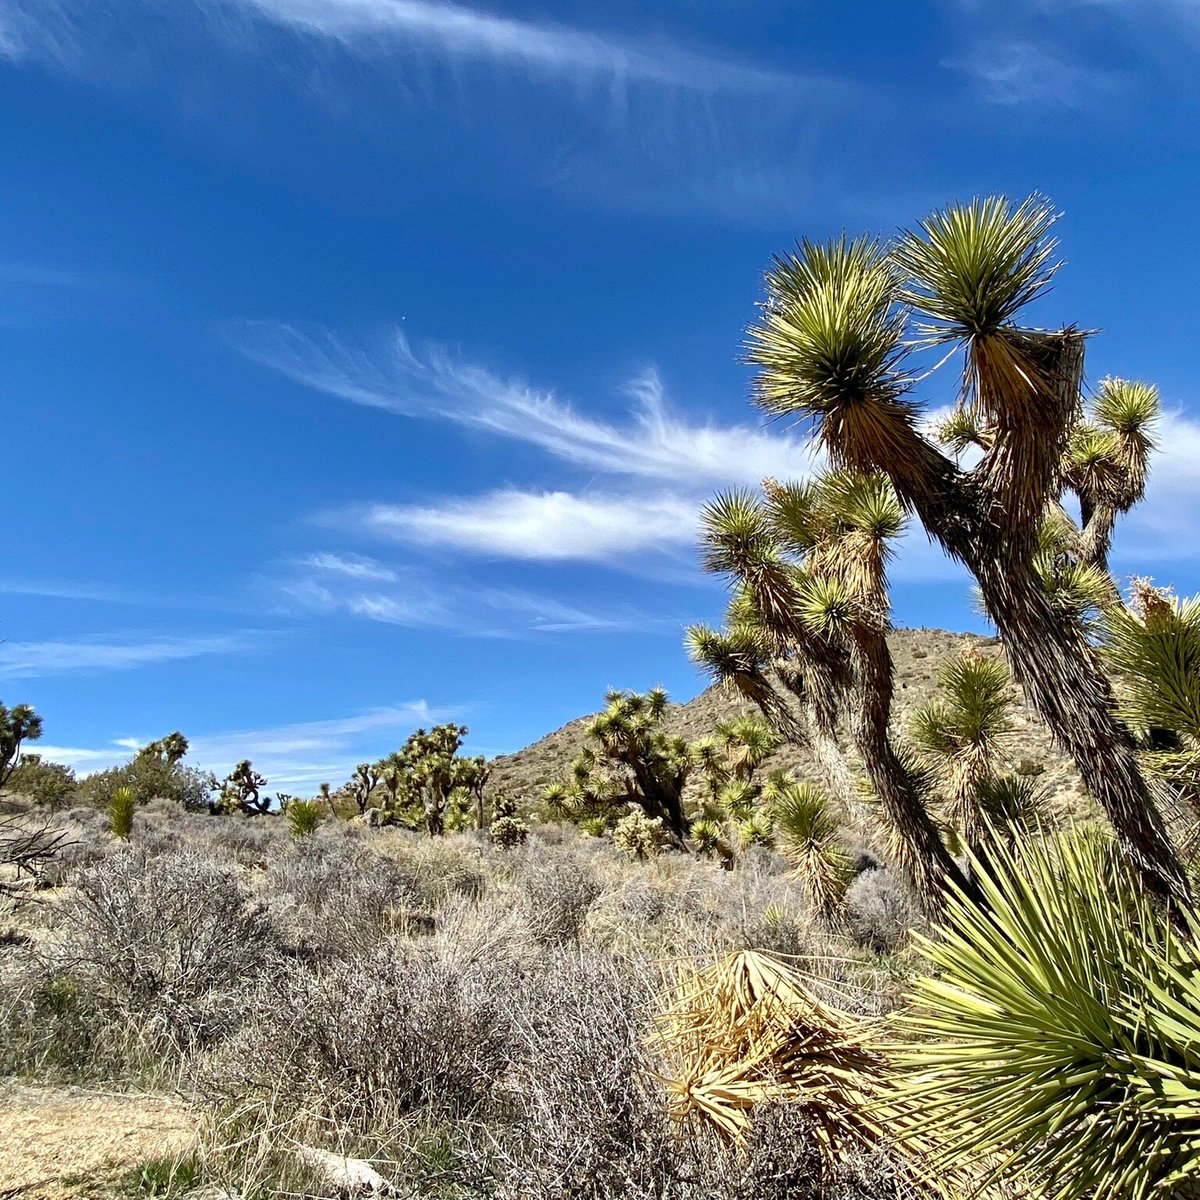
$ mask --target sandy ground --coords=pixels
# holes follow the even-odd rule
[[[184,1152],[196,1139],[196,1117],[175,1101],[151,1096],[90,1091],[77,1088],[47,1088],[0,1082],[0,1200],[59,1200],[71,1196],[101,1197],[107,1193],[105,1182],[116,1180],[131,1167],[165,1155]]]

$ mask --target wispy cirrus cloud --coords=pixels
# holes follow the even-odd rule
[[[1064,52],[1053,51],[1034,41],[1003,35],[984,37],[963,54],[946,60],[944,64],[958,71],[970,79],[984,101],[1003,106],[1031,105],[1083,109],[1120,92],[1126,81],[1121,73],[1071,61]]]
[[[252,651],[261,635],[241,632],[233,634],[180,637],[141,637],[134,635],[119,639],[92,638],[16,642],[0,642],[0,676],[15,678],[31,678],[63,674],[128,670],[154,664],[166,663],[205,656],[241,654]]]
[[[586,414],[552,390],[500,377],[485,367],[461,360],[436,345],[419,354],[399,331],[386,344],[366,346],[349,342],[329,332],[307,333],[284,323],[251,323],[232,331],[236,346],[251,359],[307,387],[350,402],[403,416],[439,419],[533,445],[570,464],[607,473],[688,484],[692,488],[754,484],[769,475],[787,478],[809,471],[813,461],[806,439],[751,424],[696,423],[672,412],[661,377],[651,368],[630,382],[626,389],[631,407],[626,422],[603,421]]]
[[[223,5],[248,10],[261,19],[296,30],[339,41],[361,55],[375,57],[403,48],[421,48],[466,62],[485,62],[555,78],[592,78],[608,83],[646,83],[698,92],[731,90],[763,92],[831,82],[814,77],[804,78],[681,48],[663,39],[648,43],[560,23],[522,20],[463,5],[432,0],[219,0]]]
[[[358,514],[362,530],[411,544],[459,550],[483,556],[546,561],[592,561],[627,562],[648,551],[695,545],[697,538],[695,501],[678,495],[628,496],[506,490],[475,497],[453,498],[437,504],[368,506]]]
[[[325,552],[296,559],[261,580],[282,613],[350,616],[406,628],[443,630],[464,636],[491,638],[520,638],[576,632],[603,633],[643,632],[680,626],[678,619],[649,614],[623,601],[594,610],[570,600],[519,587],[487,585],[460,577],[452,581],[410,564],[392,566],[357,554],[352,561],[366,572],[348,573],[341,569],[344,555]]]
[[[846,79],[795,64],[780,68],[656,31],[592,28],[439,0],[108,0],[0,0],[0,57],[40,63],[124,90],[160,79],[188,91],[200,80],[207,95],[233,96],[226,80],[244,78],[247,70],[291,82],[297,95],[371,131],[405,113],[408,130],[456,134],[456,160],[469,142],[473,181],[508,191],[517,178],[534,191],[552,191],[580,204],[674,214],[681,211],[757,226],[791,219],[827,198],[835,184],[817,143],[824,134],[857,123],[864,88]]]
[[[400,744],[414,728],[465,715],[467,706],[432,706],[422,699],[374,708],[348,716],[248,729],[191,735],[187,762],[223,776],[240,760],[249,758],[268,779],[271,790],[314,789],[323,780],[337,785],[349,777],[358,761],[377,759]],[[100,747],[73,747],[39,743],[37,749],[45,758],[69,764],[84,774],[124,763],[135,749],[161,734],[161,729],[118,738]]]

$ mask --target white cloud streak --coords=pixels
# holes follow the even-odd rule
[[[1080,110],[1088,108],[1118,92],[1124,82],[1119,74],[1092,66],[1085,67],[1032,41],[1004,36],[984,38],[962,56],[947,60],[946,65],[960,71],[973,82],[983,100],[1000,106],[1047,106]]]
[[[372,505],[361,513],[361,524],[365,531],[418,545],[445,547],[484,556],[547,561],[622,561],[659,548],[695,545],[697,537],[695,503],[674,495],[631,497],[575,494],[561,491],[536,493],[508,490],[470,498],[452,499],[438,505]]]
[[[150,665],[213,655],[242,654],[254,648],[249,634],[241,633],[229,635],[110,640],[90,639],[0,643],[0,677],[29,678],[86,672],[128,670]]]
[[[322,780],[338,785],[349,777],[358,761],[375,759],[397,747],[416,726],[427,726],[463,714],[463,708],[433,708],[422,699],[373,709],[347,717],[309,721],[248,730],[229,731],[191,736],[188,763],[224,776],[240,759],[251,759],[257,769],[267,776],[271,790],[314,790]],[[128,761],[131,751],[162,734],[158,730],[145,732],[142,736],[117,738],[106,746],[90,748],[68,747],[38,743],[36,749],[44,758],[65,763],[86,774]]]
[[[582,413],[552,391],[501,378],[482,367],[459,361],[437,347],[420,356],[399,332],[390,345],[374,351],[357,348],[328,333],[309,335],[289,325],[256,324],[245,327],[236,343],[250,358],[309,388],[355,403],[403,416],[435,418],[531,444],[572,465],[617,474],[673,482],[700,489],[732,485],[755,485],[766,475],[789,478],[808,473],[814,464],[805,439],[749,425],[692,424],[672,413],[661,380],[652,370],[627,385],[632,407],[629,419],[621,423],[601,421]]]
[[[678,627],[679,620],[650,616],[627,605],[607,606],[599,613],[556,598],[521,588],[478,585],[471,582],[443,580],[411,567],[394,569],[358,555],[360,563],[375,565],[375,578],[349,576],[330,563],[342,556],[321,553],[292,563],[289,574],[265,580],[289,614],[348,615],[407,628],[445,630],[468,637],[517,638],[572,632],[615,633]],[[386,573],[392,577],[390,584],[379,580]]]
[[[243,8],[274,24],[341,42],[364,56],[376,56],[402,47],[425,49],[455,60],[496,64],[550,78],[593,79],[610,83],[638,82],[702,92],[725,90],[774,92],[798,86],[799,78],[684,50],[665,41],[650,45],[566,25],[518,20],[463,5],[424,0],[221,0],[226,4]]]

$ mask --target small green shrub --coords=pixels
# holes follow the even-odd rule
[[[110,828],[114,836],[122,840],[128,840],[132,832],[134,812],[136,805],[135,791],[127,785],[114,789],[109,798],[108,805]]]
[[[296,837],[309,837],[315,832],[322,822],[324,815],[324,806],[315,800],[292,799],[286,804],[285,815],[290,832]]]
[[[59,763],[44,760],[38,754],[24,754],[6,784],[6,792],[28,797],[39,805],[51,808],[63,807],[74,795],[77,783],[74,771],[69,767]]]
[[[147,1161],[131,1170],[124,1180],[123,1194],[133,1197],[161,1197],[176,1196],[191,1190],[198,1184],[200,1176],[199,1166],[194,1156],[179,1157],[165,1156]]]

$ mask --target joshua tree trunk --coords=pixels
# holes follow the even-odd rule
[[[1121,845],[1152,892],[1176,909],[1189,902],[1189,885],[1160,818],[1156,797],[1136,759],[1131,735],[1117,716],[1113,689],[1079,631],[1063,624],[1051,608],[1039,582],[1028,563],[1000,562],[994,555],[977,555],[967,562],[978,580],[986,606],[1002,637],[1015,678],[1023,685],[1029,700],[1073,760],[1086,787],[1108,815]]]
[[[854,738],[873,786],[902,847],[903,866],[924,908],[932,915],[937,915],[944,905],[946,884],[954,885],[967,894],[972,894],[971,885],[945,846],[925,804],[925,799],[913,774],[892,746],[889,729],[893,684],[893,665],[885,634],[880,630],[862,629],[857,636],[854,658],[858,676],[858,696],[852,705]]]

